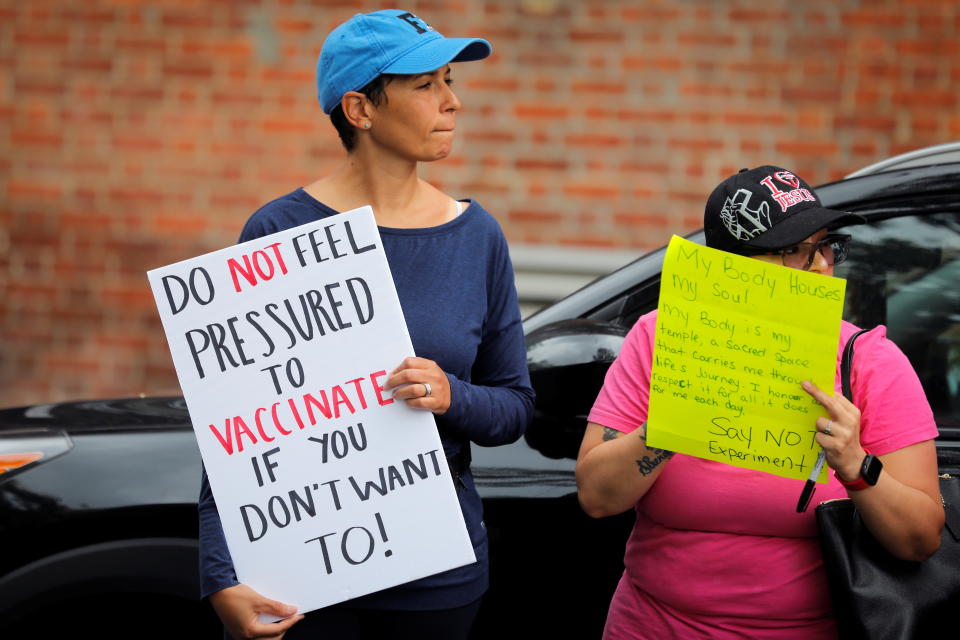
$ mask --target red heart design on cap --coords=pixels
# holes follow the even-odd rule
[[[788,171],[779,171],[774,174],[774,176],[777,180],[796,189],[800,189],[800,184],[799,180],[795,175]]]

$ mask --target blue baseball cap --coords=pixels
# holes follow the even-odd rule
[[[388,9],[366,14],[358,14],[333,30],[324,42],[317,64],[318,99],[325,113],[330,114],[340,102],[346,92],[359,90],[383,73],[410,75],[431,72],[451,62],[480,60],[491,55],[492,47],[486,40],[475,38],[446,38],[413,13],[395,9]]]

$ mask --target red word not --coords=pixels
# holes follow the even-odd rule
[[[288,270],[278,247],[282,244],[278,242],[267,246],[263,249],[254,251],[252,255],[245,254],[242,256],[243,266],[234,258],[230,258],[227,262],[236,292],[241,292],[241,286],[238,276],[243,276],[252,287],[258,284],[257,275],[262,282],[272,279],[276,272],[273,260],[266,251],[271,248],[282,275],[286,275]]]

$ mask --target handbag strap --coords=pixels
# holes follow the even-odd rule
[[[848,340],[845,346],[841,362],[841,386],[843,395],[849,400],[853,402],[852,394],[851,379],[852,362],[854,353],[854,344],[856,339],[862,334],[869,330],[861,329],[852,335]]]

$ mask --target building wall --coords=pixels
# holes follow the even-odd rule
[[[339,0],[181,0],[155,3],[132,0],[0,1],[0,405],[137,394],[179,392],[145,275],[147,270],[234,243],[244,220],[258,205],[330,171],[344,158],[331,126],[315,102],[313,66],[325,32],[355,12],[380,8],[372,2]],[[455,155],[424,169],[423,175],[456,197],[474,196],[499,218],[512,244],[587,247],[640,253],[699,226],[703,200],[717,181],[741,167],[771,162],[786,165],[816,185],[890,155],[960,137],[957,87],[960,81],[960,9],[956,0],[766,0],[716,1],[455,0],[405,3],[446,35],[486,36],[496,47],[492,59],[455,67],[456,87],[464,103]]]

